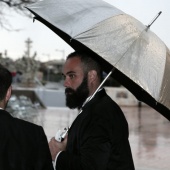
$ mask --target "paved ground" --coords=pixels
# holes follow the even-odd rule
[[[158,113],[152,109],[148,107],[142,107],[139,111],[139,108],[135,107],[122,107],[129,124],[130,135],[129,138],[135,165],[136,170],[170,170],[170,122]],[[44,129],[47,136],[48,140],[55,135],[56,131],[70,125],[73,120],[77,115],[77,111],[72,111],[66,108],[49,108],[45,110],[39,110],[38,114],[29,118],[27,116],[27,120],[43,126]]]

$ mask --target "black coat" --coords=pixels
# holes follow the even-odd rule
[[[0,170],[51,170],[53,169],[51,156],[50,153],[48,145],[47,139],[43,130],[43,128],[37,125],[15,118],[14,118],[7,112],[3,110],[0,110]]]
[[[99,91],[91,101],[84,106],[83,110],[75,120],[72,125],[69,131],[68,136],[68,140],[67,147],[66,151],[61,152],[58,158],[56,165],[56,170],[134,170],[134,166],[131,151],[129,144],[128,138],[129,134],[128,129],[128,124],[123,113],[120,108],[106,93],[104,89]]]

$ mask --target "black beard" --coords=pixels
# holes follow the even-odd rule
[[[70,109],[74,109],[76,108],[80,109],[87,98],[89,94],[88,84],[87,79],[87,75],[83,80],[79,87],[75,90],[71,88],[67,88],[65,89],[66,99],[66,107],[67,105]]]

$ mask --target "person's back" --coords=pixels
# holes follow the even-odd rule
[[[10,97],[11,91],[11,86],[12,78],[10,72],[6,69],[0,65],[0,170],[51,170],[53,169],[51,156],[50,153],[46,136],[42,127],[23,120],[18,119],[11,116],[11,114],[4,110]]]

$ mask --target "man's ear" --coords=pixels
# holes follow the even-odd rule
[[[94,82],[95,81],[97,76],[97,72],[94,70],[92,70],[88,72],[88,79],[90,83]]]
[[[7,93],[5,99],[6,103],[10,98],[11,96],[12,86],[10,86],[7,91]]]

